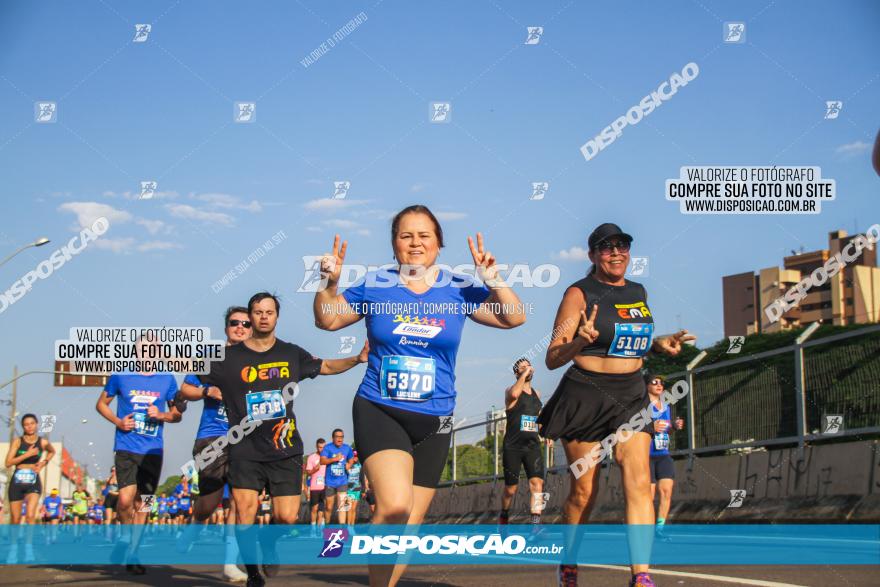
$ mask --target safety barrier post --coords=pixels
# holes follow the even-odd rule
[[[696,447],[695,416],[695,404],[694,400],[695,390],[693,369],[707,356],[707,352],[703,350],[686,365],[686,382],[688,386],[688,405],[687,422],[688,432],[687,436],[688,440],[688,470],[692,469],[695,456],[694,451]]]
[[[803,460],[803,455],[807,428],[806,399],[806,390],[804,360],[804,352],[803,343],[818,329],[821,324],[820,322],[814,322],[807,327],[796,339],[794,353],[796,421],[796,426],[798,441],[798,460]]]
[[[455,438],[456,432],[454,426],[451,433],[452,466],[451,477],[453,488],[457,478],[457,455]]]

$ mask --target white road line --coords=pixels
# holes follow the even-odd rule
[[[719,582],[731,583],[761,587],[806,587],[793,584],[759,580],[698,573],[666,570],[651,568],[649,572],[652,575],[665,575],[718,581]],[[579,567],[590,567],[630,572],[630,568],[626,566],[594,564],[580,564]]]

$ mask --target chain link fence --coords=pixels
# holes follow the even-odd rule
[[[682,380],[688,382],[691,392],[673,407],[673,418],[680,417],[686,421],[685,429],[672,433],[670,452],[674,456],[753,450],[776,445],[804,445],[811,442],[880,433],[880,325],[808,341],[810,328],[793,345],[700,367],[696,359],[690,369],[666,376],[667,388]],[[500,451],[504,433],[504,414],[500,412],[482,421],[454,427],[451,441],[452,446],[441,482],[447,484],[493,480],[502,475]],[[548,469],[568,466],[560,442],[544,448]]]

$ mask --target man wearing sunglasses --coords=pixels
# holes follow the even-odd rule
[[[199,498],[195,501],[191,523],[180,539],[178,550],[189,551],[202,525],[208,522],[223,498],[223,489],[227,481],[228,446],[203,470],[199,471]],[[193,449],[193,458],[219,438],[226,436],[229,426],[221,394],[218,389],[205,387],[197,375],[187,375],[178,394],[187,401],[203,400],[203,410]],[[233,306],[227,309],[224,321],[227,346],[237,344],[251,337],[252,327],[246,307]],[[235,565],[238,554],[238,547],[231,524],[226,528],[225,537],[226,554],[223,574],[225,579],[231,582],[245,582],[248,576]],[[235,511],[233,502],[230,513],[234,516]]]

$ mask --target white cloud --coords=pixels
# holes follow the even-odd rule
[[[414,184],[410,187],[410,191],[413,193],[418,193],[422,191],[427,187],[425,184],[417,183],[418,184]]]
[[[160,220],[149,220],[140,218],[134,221],[138,224],[145,227],[148,232],[152,235],[154,235],[164,230],[167,232],[171,229],[166,223]]]
[[[137,246],[137,250],[140,252],[145,252],[163,250],[177,249],[182,248],[181,245],[175,243],[164,241],[148,241]]]
[[[358,200],[323,198],[309,201],[302,205],[308,210],[315,211],[324,211],[333,212],[348,209],[367,204],[367,200]]]
[[[185,219],[196,220],[209,223],[215,223],[230,226],[234,224],[233,217],[225,213],[205,211],[185,204],[167,204],[166,208],[172,216]]]
[[[351,220],[341,219],[333,219],[324,221],[325,226],[331,226],[336,228],[351,229],[360,226],[359,224]]]
[[[322,232],[322,231],[319,227],[315,226],[309,226],[304,230],[311,232]]]
[[[366,229],[360,229],[355,232],[359,235],[366,236],[370,236],[371,234],[370,230]]]
[[[553,254],[553,258],[570,261],[584,261],[589,260],[588,254],[588,250],[578,246],[573,246],[566,250],[563,250]]]
[[[434,212],[437,219],[441,221],[453,221],[462,219],[468,216],[467,214],[462,212]]]
[[[836,152],[842,154],[857,154],[869,151],[873,147],[869,143],[862,141],[855,141],[855,142],[839,146],[836,148]]]
[[[218,193],[206,193],[192,196],[196,199],[203,201],[220,208],[233,209],[240,209],[256,213],[262,211],[262,206],[259,201],[253,200],[249,203],[245,204],[237,197],[228,194]]]
[[[108,250],[117,254],[130,253],[134,247],[135,239],[131,237],[112,239],[105,238],[101,238],[96,240],[90,245],[100,249]]]
[[[93,224],[97,218],[104,217],[109,221],[110,225],[127,222],[132,219],[132,215],[128,212],[122,210],[118,210],[108,205],[96,202],[67,202],[58,207],[59,211],[72,213],[76,215],[78,224],[78,230],[84,228]]]

